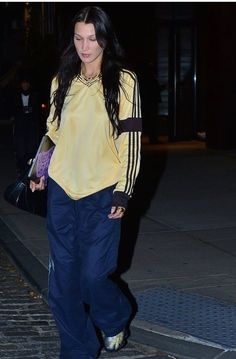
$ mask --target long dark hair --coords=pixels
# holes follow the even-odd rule
[[[93,6],[89,6],[84,8],[78,13],[75,16],[72,22],[72,26],[73,36],[71,36],[70,43],[62,54],[61,61],[57,75],[58,87],[53,96],[53,102],[55,106],[53,121],[57,119],[58,128],[59,128],[61,119],[61,114],[65,98],[71,85],[73,79],[80,73],[81,67],[81,61],[76,51],[73,40],[74,36],[74,28],[76,23],[79,22],[90,23],[94,25],[97,40],[99,45],[104,49],[101,67],[103,90],[105,101],[105,107],[106,109],[113,128],[113,133],[119,134],[118,116],[119,112],[119,99],[120,77],[120,73],[122,66],[123,52],[116,36],[110,19],[106,13],[101,8]]]

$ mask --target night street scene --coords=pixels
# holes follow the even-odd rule
[[[48,302],[48,275],[53,266],[49,259],[47,208],[47,189],[32,194],[29,188],[29,181],[25,182],[31,197],[37,200],[39,207],[34,213],[11,204],[5,195],[7,189],[29,171],[30,159],[34,158],[41,140],[46,131],[46,121],[49,115],[51,81],[57,72],[62,52],[70,37],[70,24],[75,14],[86,6],[99,6],[110,16],[119,40],[124,49],[127,69],[137,74],[141,100],[142,126],[141,165],[132,196],[121,222],[121,235],[117,267],[112,279],[128,299],[132,309],[127,342],[119,351],[110,352],[105,350],[104,337],[98,333],[101,348],[98,359],[236,359],[236,25],[236,2],[108,2],[0,2],[0,157],[1,163],[0,194],[0,359],[65,359],[60,356],[60,336]],[[25,106],[24,99],[30,95],[30,101]],[[24,112],[18,111],[23,101]],[[85,309],[89,313],[90,307],[86,304]]]

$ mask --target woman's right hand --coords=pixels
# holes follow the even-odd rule
[[[34,180],[30,180],[30,188],[33,193],[36,190],[40,190],[38,191],[44,190],[46,186],[45,182],[45,178],[46,177],[42,176],[37,184]]]

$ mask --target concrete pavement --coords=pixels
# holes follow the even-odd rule
[[[151,146],[144,144],[142,166],[135,193],[123,224],[123,233],[120,251],[119,267],[122,279],[121,283],[138,310],[131,327],[131,341],[163,351],[179,358],[206,359],[236,359],[236,339],[234,334],[236,326],[236,225],[235,221],[236,207],[236,153],[232,151],[223,151],[219,152],[206,150],[203,142],[192,141],[187,143],[164,144]],[[0,239],[21,268],[44,297],[47,292],[47,276],[48,248],[44,219],[16,209],[4,201],[1,195],[4,189],[15,177],[14,160],[10,145],[3,144],[0,154],[2,172],[0,180]]]

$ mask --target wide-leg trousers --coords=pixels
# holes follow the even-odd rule
[[[131,314],[131,306],[127,299],[116,284],[109,277],[116,270],[120,233],[120,219],[108,219],[111,208],[113,186],[102,190],[96,193],[78,200],[71,199],[57,183],[50,178],[48,182],[48,207],[47,226],[50,250],[49,273],[49,288],[48,301],[59,330],[61,343],[61,350],[60,359],[93,359],[97,357],[100,346],[95,329],[99,329],[109,336],[114,336],[126,326]]]

